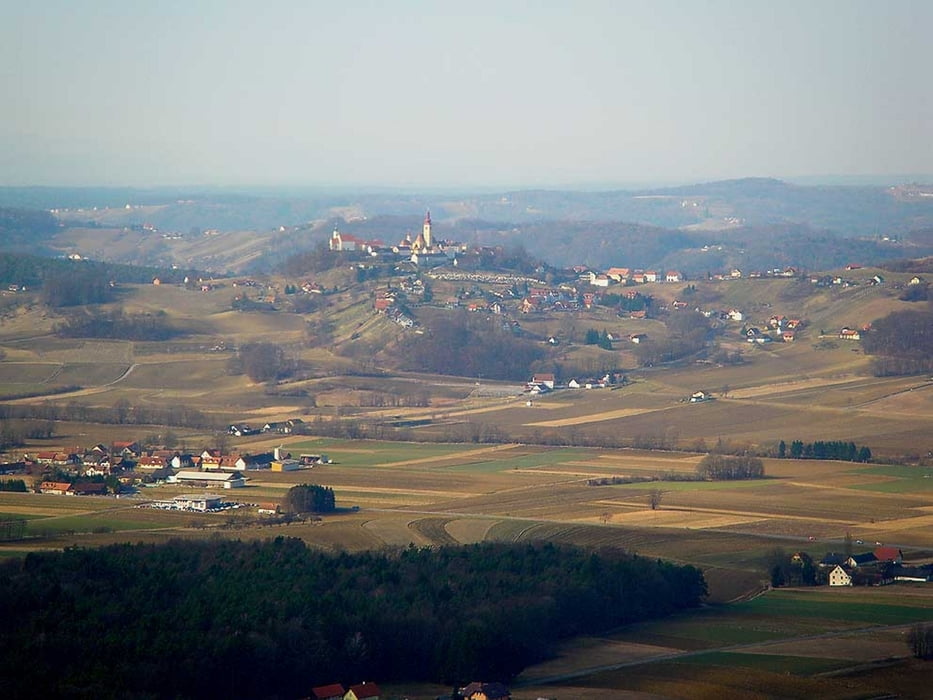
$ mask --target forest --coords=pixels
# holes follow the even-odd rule
[[[406,369],[443,374],[494,379],[526,380],[530,365],[545,355],[540,345],[516,335],[512,331],[501,326],[501,320],[488,320],[469,315],[464,311],[451,314],[441,322],[432,324],[425,333],[412,336],[403,343],[399,352],[400,359]]]
[[[922,310],[907,310],[894,312],[875,322],[871,331],[864,335],[861,342],[865,352],[873,356],[873,371],[876,376],[909,375],[924,373],[933,371],[933,306],[927,304],[927,308]]]
[[[264,541],[172,541],[161,545],[125,544],[96,549],[69,548],[62,552],[32,553],[0,565],[0,697],[125,697],[222,698],[237,697],[298,698],[311,686],[366,677],[380,682],[413,681],[460,683],[476,678],[510,679],[524,667],[547,657],[559,639],[596,632],[700,605],[707,588],[700,570],[612,550],[590,551],[551,544],[493,544],[333,555],[310,550],[301,540],[279,537]]]

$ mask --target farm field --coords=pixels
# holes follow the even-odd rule
[[[678,697],[705,697],[714,689],[726,697],[865,697],[866,687],[851,683],[853,675],[863,677],[864,684],[880,693],[889,688],[891,663],[902,669],[905,697],[921,697],[913,661],[907,659],[906,632],[912,622],[933,620],[933,589],[920,586],[866,590],[790,589],[772,591],[748,601],[700,610],[668,619],[632,625],[612,636],[577,639],[563,646],[554,659],[525,670],[519,679],[521,685],[543,693],[546,687],[557,697],[575,687],[610,688]]]
[[[799,460],[767,460],[765,480],[720,482],[658,481],[592,486],[587,481],[610,477],[649,477],[693,472],[702,455],[644,450],[501,445],[426,444],[281,436],[275,443],[296,455],[304,453],[327,454],[333,462],[296,473],[248,472],[248,488],[223,492],[226,497],[248,504],[282,500],[287,489],[297,483],[320,483],[333,488],[343,513],[314,524],[266,525],[260,531],[263,537],[278,533],[300,536],[313,545],[328,549],[463,543],[489,539],[514,541],[545,540],[590,546],[614,546],[652,556],[661,556],[711,569],[738,571],[738,585],[718,574],[713,582],[713,599],[725,601],[759,585],[764,555],[776,546],[808,549],[817,559],[827,551],[840,551],[846,534],[871,543],[882,541],[924,558],[933,550],[933,494],[928,488],[930,468]],[[56,534],[55,543],[94,543],[97,536],[125,530],[134,541],[148,531],[202,529],[243,534],[260,522],[248,508],[231,515],[191,515],[133,508],[145,499],[163,499],[191,491],[191,487],[167,485],[142,489],[132,498],[72,498],[27,494],[0,494],[0,513],[28,518],[29,529]],[[661,489],[661,506],[653,511],[648,504],[651,489]]]
[[[248,454],[280,447],[293,454],[326,453],[334,462],[295,473],[251,472],[247,488],[223,494],[246,505],[280,501],[293,484],[312,482],[333,487],[341,512],[317,521],[271,524],[250,507],[222,514],[178,513],[135,507],[147,501],[192,492],[193,488],[162,484],[122,499],[0,493],[0,519],[24,519],[29,540],[0,544],[0,558],[36,549],[213,536],[241,538],[299,537],[314,547],[333,552],[500,541],[548,541],[592,547],[610,547],[696,565],[704,570],[714,606],[691,616],[639,626],[604,639],[578,640],[580,647],[525,675],[529,681],[563,669],[640,662],[624,671],[608,670],[556,686],[516,688],[516,700],[544,696],[585,700],[627,696],[765,697],[772,688],[792,697],[856,697],[843,680],[821,675],[868,663],[864,689],[895,688],[901,680],[874,662],[904,655],[903,630],[880,627],[931,618],[926,590],[900,586],[868,591],[778,591],[746,601],[764,587],[764,560],[773,549],[806,550],[815,558],[844,548],[847,533],[867,552],[877,541],[903,548],[908,561],[933,561],[933,467],[887,464],[893,456],[928,465],[933,448],[933,384],[929,377],[874,378],[858,345],[817,340],[816,323],[830,328],[851,322],[848,306],[828,293],[807,303],[812,326],[796,343],[746,348],[743,365],[696,364],[626,371],[628,384],[601,390],[563,390],[526,400],[519,383],[401,372],[359,372],[366,364],[349,350],[355,338],[399,333],[385,318],[372,316],[368,295],[347,293],[334,298],[328,344],[306,347],[308,315],[231,311],[232,286],[203,294],[165,285],[127,296],[128,313],[164,311],[190,334],[166,343],[59,339],[45,334],[57,318],[13,317],[0,326],[0,399],[78,386],[82,389],[58,396],[12,399],[9,403],[110,407],[116,404],[195,409],[207,415],[216,427],[238,421],[256,425],[292,417],[351,422],[426,443],[274,435],[222,439],[230,450]],[[657,481],[593,486],[590,479],[689,475],[712,447],[775,453],[778,441],[843,440],[871,447],[875,463],[765,459],[767,479],[746,482]],[[260,384],[227,371],[235,344],[271,338],[313,369],[293,382]],[[57,422],[55,440],[30,443],[30,449],[135,439],[165,430],[160,426]],[[633,352],[574,347],[566,352],[588,363],[632,367]],[[663,337],[663,323],[628,320],[604,312],[596,326]],[[219,441],[217,429],[177,427],[180,442],[198,451]],[[743,291],[723,288],[723,299],[765,307],[774,291],[752,285]],[[865,295],[860,307],[872,319],[896,307],[896,300]],[[542,336],[561,331],[562,318],[523,320],[523,326]],[[478,426],[498,429],[506,444],[469,442]],[[603,448],[609,441],[679,450]],[[714,398],[694,405],[685,399],[700,389]],[[650,508],[651,490],[662,491],[658,509]],[[398,401],[422,392],[427,403]],[[833,643],[804,638],[830,633]]]

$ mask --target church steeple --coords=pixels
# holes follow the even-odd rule
[[[433,247],[433,244],[431,228],[431,222],[430,211],[428,210],[424,221],[422,234],[425,244],[425,246],[429,249]]]

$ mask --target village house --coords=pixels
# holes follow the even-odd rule
[[[73,483],[71,491],[67,495],[105,495],[107,492],[107,488],[106,484],[98,482],[78,482],[74,484]]]
[[[343,700],[347,690],[340,684],[335,683],[312,688],[310,696],[311,700]]]
[[[840,330],[838,335],[839,339],[857,341],[861,339],[861,334],[859,330],[846,327],[844,327]]]
[[[531,383],[543,385],[552,390],[555,388],[555,375],[552,373],[538,373],[532,376]]]
[[[72,493],[72,484],[65,482],[57,482],[45,481],[40,484],[39,491],[44,494],[64,495],[68,495]]]
[[[841,565],[836,565],[830,572],[828,578],[829,586],[837,587],[838,586],[852,586],[852,578]]]
[[[136,463],[136,468],[143,470],[151,470],[162,469],[169,465],[168,463],[164,458],[155,456],[146,456],[144,455],[139,458]]]
[[[630,268],[616,267],[610,267],[606,273],[608,277],[618,283],[622,283],[628,279],[630,272]]]
[[[876,560],[880,562],[890,562],[896,564],[901,564],[903,561],[903,553],[899,548],[890,546],[880,546],[875,549],[873,553]]]
[[[683,275],[678,271],[667,271],[665,275],[665,282],[672,283],[677,283],[683,281]]]
[[[868,552],[866,553],[849,555],[846,561],[846,565],[850,568],[857,568],[861,566],[865,566],[874,564],[878,561],[873,552]]]

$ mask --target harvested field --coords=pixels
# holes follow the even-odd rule
[[[458,542],[462,544],[471,544],[485,541],[488,537],[489,531],[501,521],[490,519],[461,518],[448,521],[446,525],[446,529],[450,536]]]
[[[652,412],[653,409],[645,409],[627,408],[568,418],[543,421],[531,422],[524,424],[530,427],[564,427],[612,420]]]
[[[422,534],[412,525],[414,521],[396,517],[386,516],[364,522],[363,528],[381,541],[384,545],[405,547],[411,544],[418,546],[429,546],[434,544],[430,538]]]

